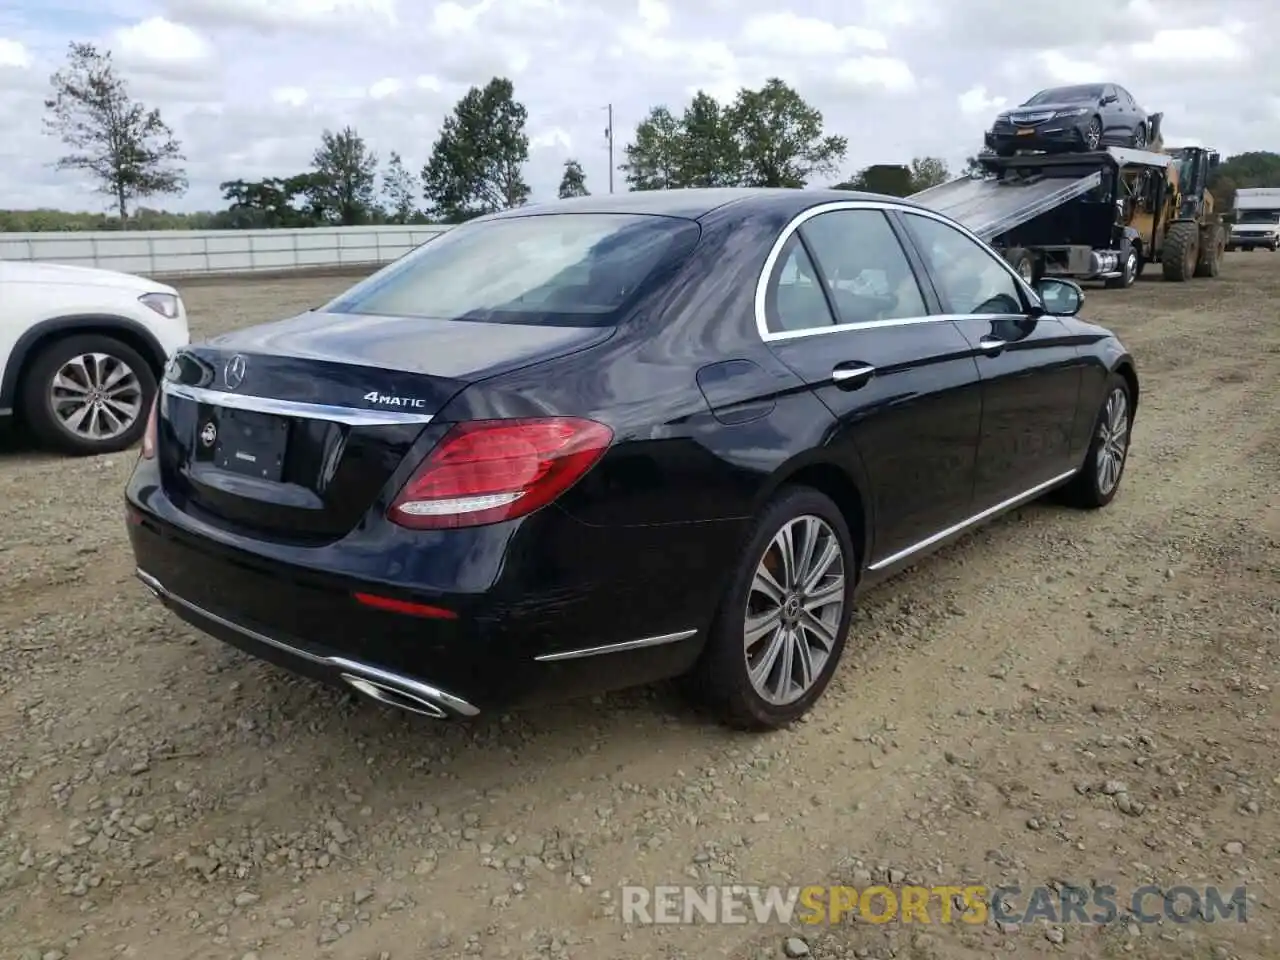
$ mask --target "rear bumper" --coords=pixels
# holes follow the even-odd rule
[[[420,680],[361,661],[338,656],[317,654],[216,614],[171,592],[158,578],[139,568],[136,572],[138,577],[164,605],[192,626],[245,652],[300,674],[337,685],[344,683],[376,699],[438,719],[477,716],[479,709],[466,700]]]
[[[498,573],[491,586],[478,592],[440,592],[443,570],[427,591],[402,577],[430,567],[428,546],[389,542],[406,531],[381,531],[369,544],[324,547],[325,566],[303,547],[284,557],[285,547],[228,541],[185,520],[154,485],[134,483],[128,496],[129,536],[140,578],[173,613],[199,630],[255,656],[305,676],[354,688],[367,696],[436,717],[458,717],[650,683],[685,673],[697,659],[741,530],[737,523],[613,528],[587,527],[555,511],[543,511],[541,523],[513,531],[490,527],[487,539],[470,541],[459,570],[490,561]],[[354,597],[361,592],[440,607],[447,616],[419,616],[367,606]],[[368,576],[375,555],[385,557],[381,575]],[[399,582],[385,575],[400,569]]]

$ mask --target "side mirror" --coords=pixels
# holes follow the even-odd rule
[[[1035,289],[1047,314],[1054,316],[1076,316],[1083,306],[1085,299],[1084,291],[1078,284],[1070,280],[1060,278],[1044,277],[1035,284]]]

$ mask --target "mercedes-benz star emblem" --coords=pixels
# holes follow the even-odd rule
[[[200,434],[200,438],[204,446],[208,447],[213,445],[216,439],[217,433],[215,425],[211,422],[205,425]]]
[[[224,371],[224,377],[227,387],[233,390],[237,388],[245,377],[246,361],[242,355],[235,355],[226,365]]]

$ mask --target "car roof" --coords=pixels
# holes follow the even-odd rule
[[[743,205],[791,215],[820,204],[843,201],[888,202],[919,206],[909,199],[871,193],[825,188],[811,189],[736,187],[638,191],[554,200],[499,212],[482,219],[499,219],[535,215],[589,213],[641,214],[676,217],[696,220],[730,204],[740,209]]]

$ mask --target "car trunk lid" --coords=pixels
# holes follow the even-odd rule
[[[378,501],[426,429],[442,435],[448,426],[432,422],[452,398],[473,382],[580,350],[609,338],[613,329],[312,313],[281,322],[234,333],[180,351],[166,373],[158,425],[160,466],[166,492],[179,508],[206,522],[243,534],[302,542],[327,542],[349,533]]]

